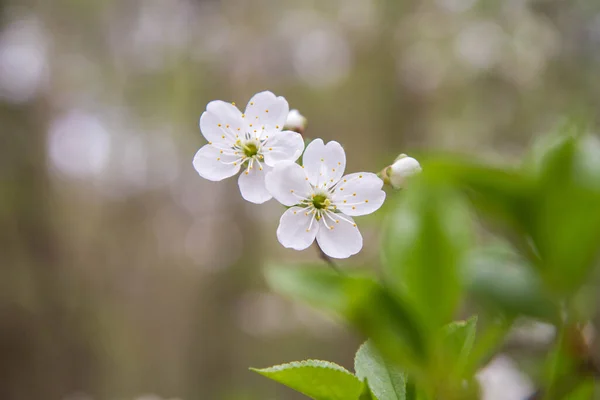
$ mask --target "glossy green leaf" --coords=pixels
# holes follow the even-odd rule
[[[266,377],[291,388],[315,400],[348,400],[359,399],[363,391],[363,383],[351,373],[339,365],[330,362],[317,360],[307,360],[305,361],[288,363],[263,369],[250,369]]]
[[[372,391],[379,400],[406,400],[406,375],[400,368],[383,358],[379,352],[371,342],[367,341],[358,350],[355,357],[355,372],[357,377],[361,379],[367,379],[370,387]]]
[[[463,256],[471,241],[471,220],[463,198],[445,184],[439,184],[433,179],[421,179],[406,192],[395,210],[390,214],[384,230],[383,247],[383,258],[386,275],[391,281],[392,285],[417,313],[430,332],[436,332],[445,324],[451,321],[461,300],[462,288],[460,268]]]

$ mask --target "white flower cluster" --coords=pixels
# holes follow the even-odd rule
[[[283,98],[266,91],[253,96],[242,114],[234,104],[221,101],[211,101],[200,119],[200,130],[209,143],[196,152],[193,162],[194,168],[205,179],[218,181],[234,176],[242,169],[238,182],[242,197],[250,202],[260,204],[274,198],[284,205],[290,207],[282,216],[277,231],[277,238],[284,247],[299,250],[306,249],[316,240],[323,252],[333,258],[346,258],[359,252],[363,243],[362,237],[352,217],[369,214],[380,208],[387,196],[382,189],[384,183],[376,174],[365,172],[344,175],[346,160],[345,151],[339,143],[332,141],[326,144],[320,139],[313,140],[304,151],[304,141],[300,133],[282,129],[295,124],[299,129],[305,125],[305,119],[294,109],[290,116],[288,102]],[[303,166],[295,163],[303,152]]]

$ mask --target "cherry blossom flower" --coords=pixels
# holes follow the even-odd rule
[[[203,178],[213,181],[219,181],[234,176],[243,168],[238,180],[242,197],[250,202],[260,204],[272,198],[265,186],[265,174],[278,163],[284,161],[295,161],[301,155],[304,145],[301,135],[295,132],[282,130],[288,115],[289,107],[285,98],[276,96],[267,90],[252,96],[243,115],[234,104],[218,100],[210,102],[200,119],[200,130],[209,143],[202,147],[196,154],[193,161],[194,168]]]
[[[292,162],[281,162],[267,175],[266,184],[268,189],[276,200],[290,208],[282,215],[277,232],[277,238],[284,247],[299,250],[307,249],[316,239],[324,253],[333,258],[346,258],[359,252],[363,244],[363,239],[352,217],[369,214],[379,209],[385,199],[385,193],[382,189],[383,182],[376,174],[365,172],[355,173],[343,176],[346,164],[345,152],[339,143],[332,141],[326,144],[320,139],[316,139],[307,146],[303,158],[304,167]]]

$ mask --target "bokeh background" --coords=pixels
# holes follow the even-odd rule
[[[260,270],[267,263],[319,260],[315,251],[283,250],[274,235],[281,209],[274,201],[258,206],[242,202],[235,179],[217,183],[202,180],[192,168],[192,156],[204,142],[197,121],[207,102],[219,98],[243,106],[254,93],[267,89],[284,96],[310,120],[306,136],[340,141],[347,150],[349,172],[381,170],[401,151],[413,155],[439,149],[497,160],[517,160],[533,137],[551,130],[563,115],[596,108],[600,101],[600,3],[594,0],[220,0],[0,0],[0,400],[206,399],[227,400],[298,399],[302,398],[246,369],[313,357],[330,360],[351,368],[353,354],[361,339],[336,322],[268,292]],[[376,217],[360,221],[366,247],[362,254],[340,266],[371,265],[379,250]]]

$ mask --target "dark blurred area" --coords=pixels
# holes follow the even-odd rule
[[[281,207],[273,201],[261,206],[243,203],[235,179],[213,184],[200,178],[192,167],[192,156],[204,142],[197,121],[209,100],[235,101],[242,107],[254,93],[267,89],[283,96],[309,120],[306,136],[340,141],[346,148],[349,172],[381,170],[400,152],[413,153],[442,149],[495,160],[518,159],[532,138],[551,130],[565,114],[596,109],[600,103],[600,3],[594,0],[346,0],[320,1],[258,0],[0,0],[0,227],[0,400],[177,399],[298,399],[302,398],[248,371],[249,366],[262,367],[288,360],[312,358],[328,359],[350,368],[359,339],[338,323],[268,292],[260,270],[267,262],[319,259],[316,251],[295,252],[281,247],[274,236]],[[378,257],[377,225],[363,227],[366,247],[361,255],[341,265],[368,265]]]

